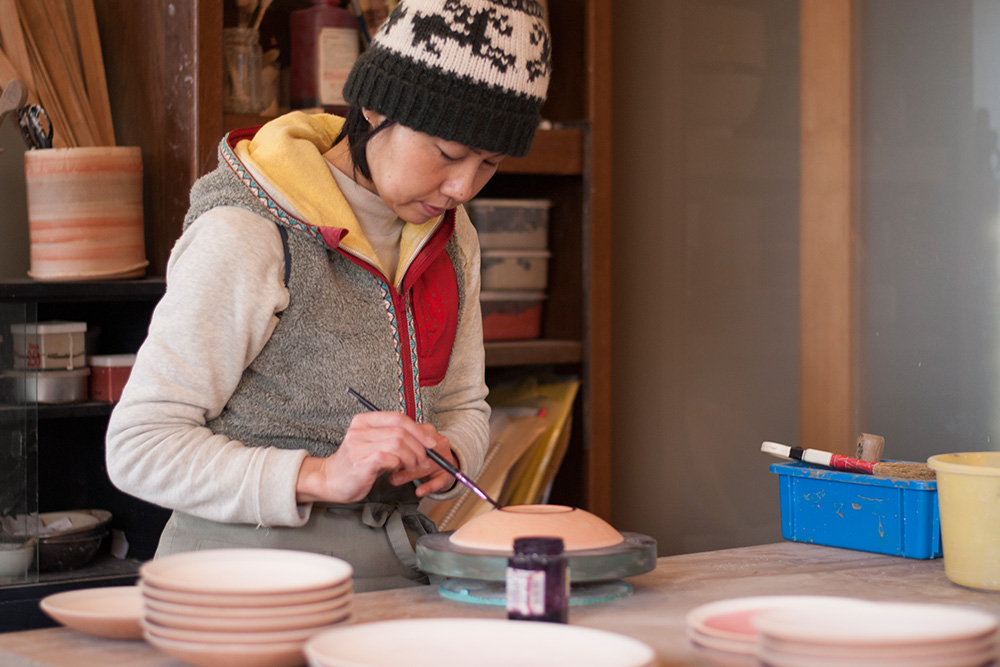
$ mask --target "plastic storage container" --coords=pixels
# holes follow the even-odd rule
[[[484,340],[517,340],[538,338],[541,332],[541,318],[542,306],[546,296],[541,292],[506,292],[484,291],[480,294],[482,314]]]
[[[20,369],[60,369],[71,370],[85,366],[85,337],[88,326],[85,322],[51,320],[34,324],[11,324],[14,367]]]
[[[1000,452],[988,451],[941,454],[928,458],[928,465],[936,471],[939,489],[938,497],[942,528],[945,573],[949,580],[959,585],[986,590],[1000,590]]]
[[[547,248],[549,210],[551,206],[550,200],[534,199],[498,199],[476,198],[466,204],[470,219],[477,230],[481,249],[486,250],[501,249],[543,250]]]
[[[893,479],[818,468],[797,462],[771,464],[770,471],[779,474],[782,533],[783,539],[919,559],[939,558],[942,554],[941,537],[936,482]]]
[[[136,358],[135,354],[118,354],[114,355],[97,355],[88,357],[87,360],[91,370],[90,381],[90,400],[116,402],[120,399],[125,385],[129,377]]]
[[[481,253],[481,270],[482,290],[544,290],[547,286],[548,264],[551,253],[544,250],[537,251],[527,250],[488,250]]]

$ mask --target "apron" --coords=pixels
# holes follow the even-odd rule
[[[309,520],[302,527],[260,527],[248,524],[228,524],[203,519],[178,511],[173,512],[163,531],[155,557],[193,550],[225,548],[279,548],[320,553],[343,559],[353,566],[353,590],[361,592],[430,584],[427,575],[416,567],[415,541],[419,536],[437,531],[434,523],[419,511],[415,503],[365,501],[352,504],[334,504],[314,503]]]

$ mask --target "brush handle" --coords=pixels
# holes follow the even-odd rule
[[[777,443],[765,441],[761,447],[761,451],[775,456],[799,460],[836,469],[865,474],[874,474],[875,463],[854,458],[814,449],[805,449],[798,447],[791,447]]]

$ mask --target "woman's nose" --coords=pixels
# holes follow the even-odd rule
[[[477,170],[475,166],[463,166],[452,171],[441,185],[441,192],[452,200],[457,204],[467,202],[475,193],[475,179],[477,174]]]

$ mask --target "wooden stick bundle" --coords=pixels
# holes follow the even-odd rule
[[[54,130],[53,147],[91,146],[114,146],[115,140],[108,91],[93,0],[0,0],[0,38],[4,46],[0,53],[0,88],[11,78],[18,78],[28,86],[28,103],[40,103],[51,120]]]

